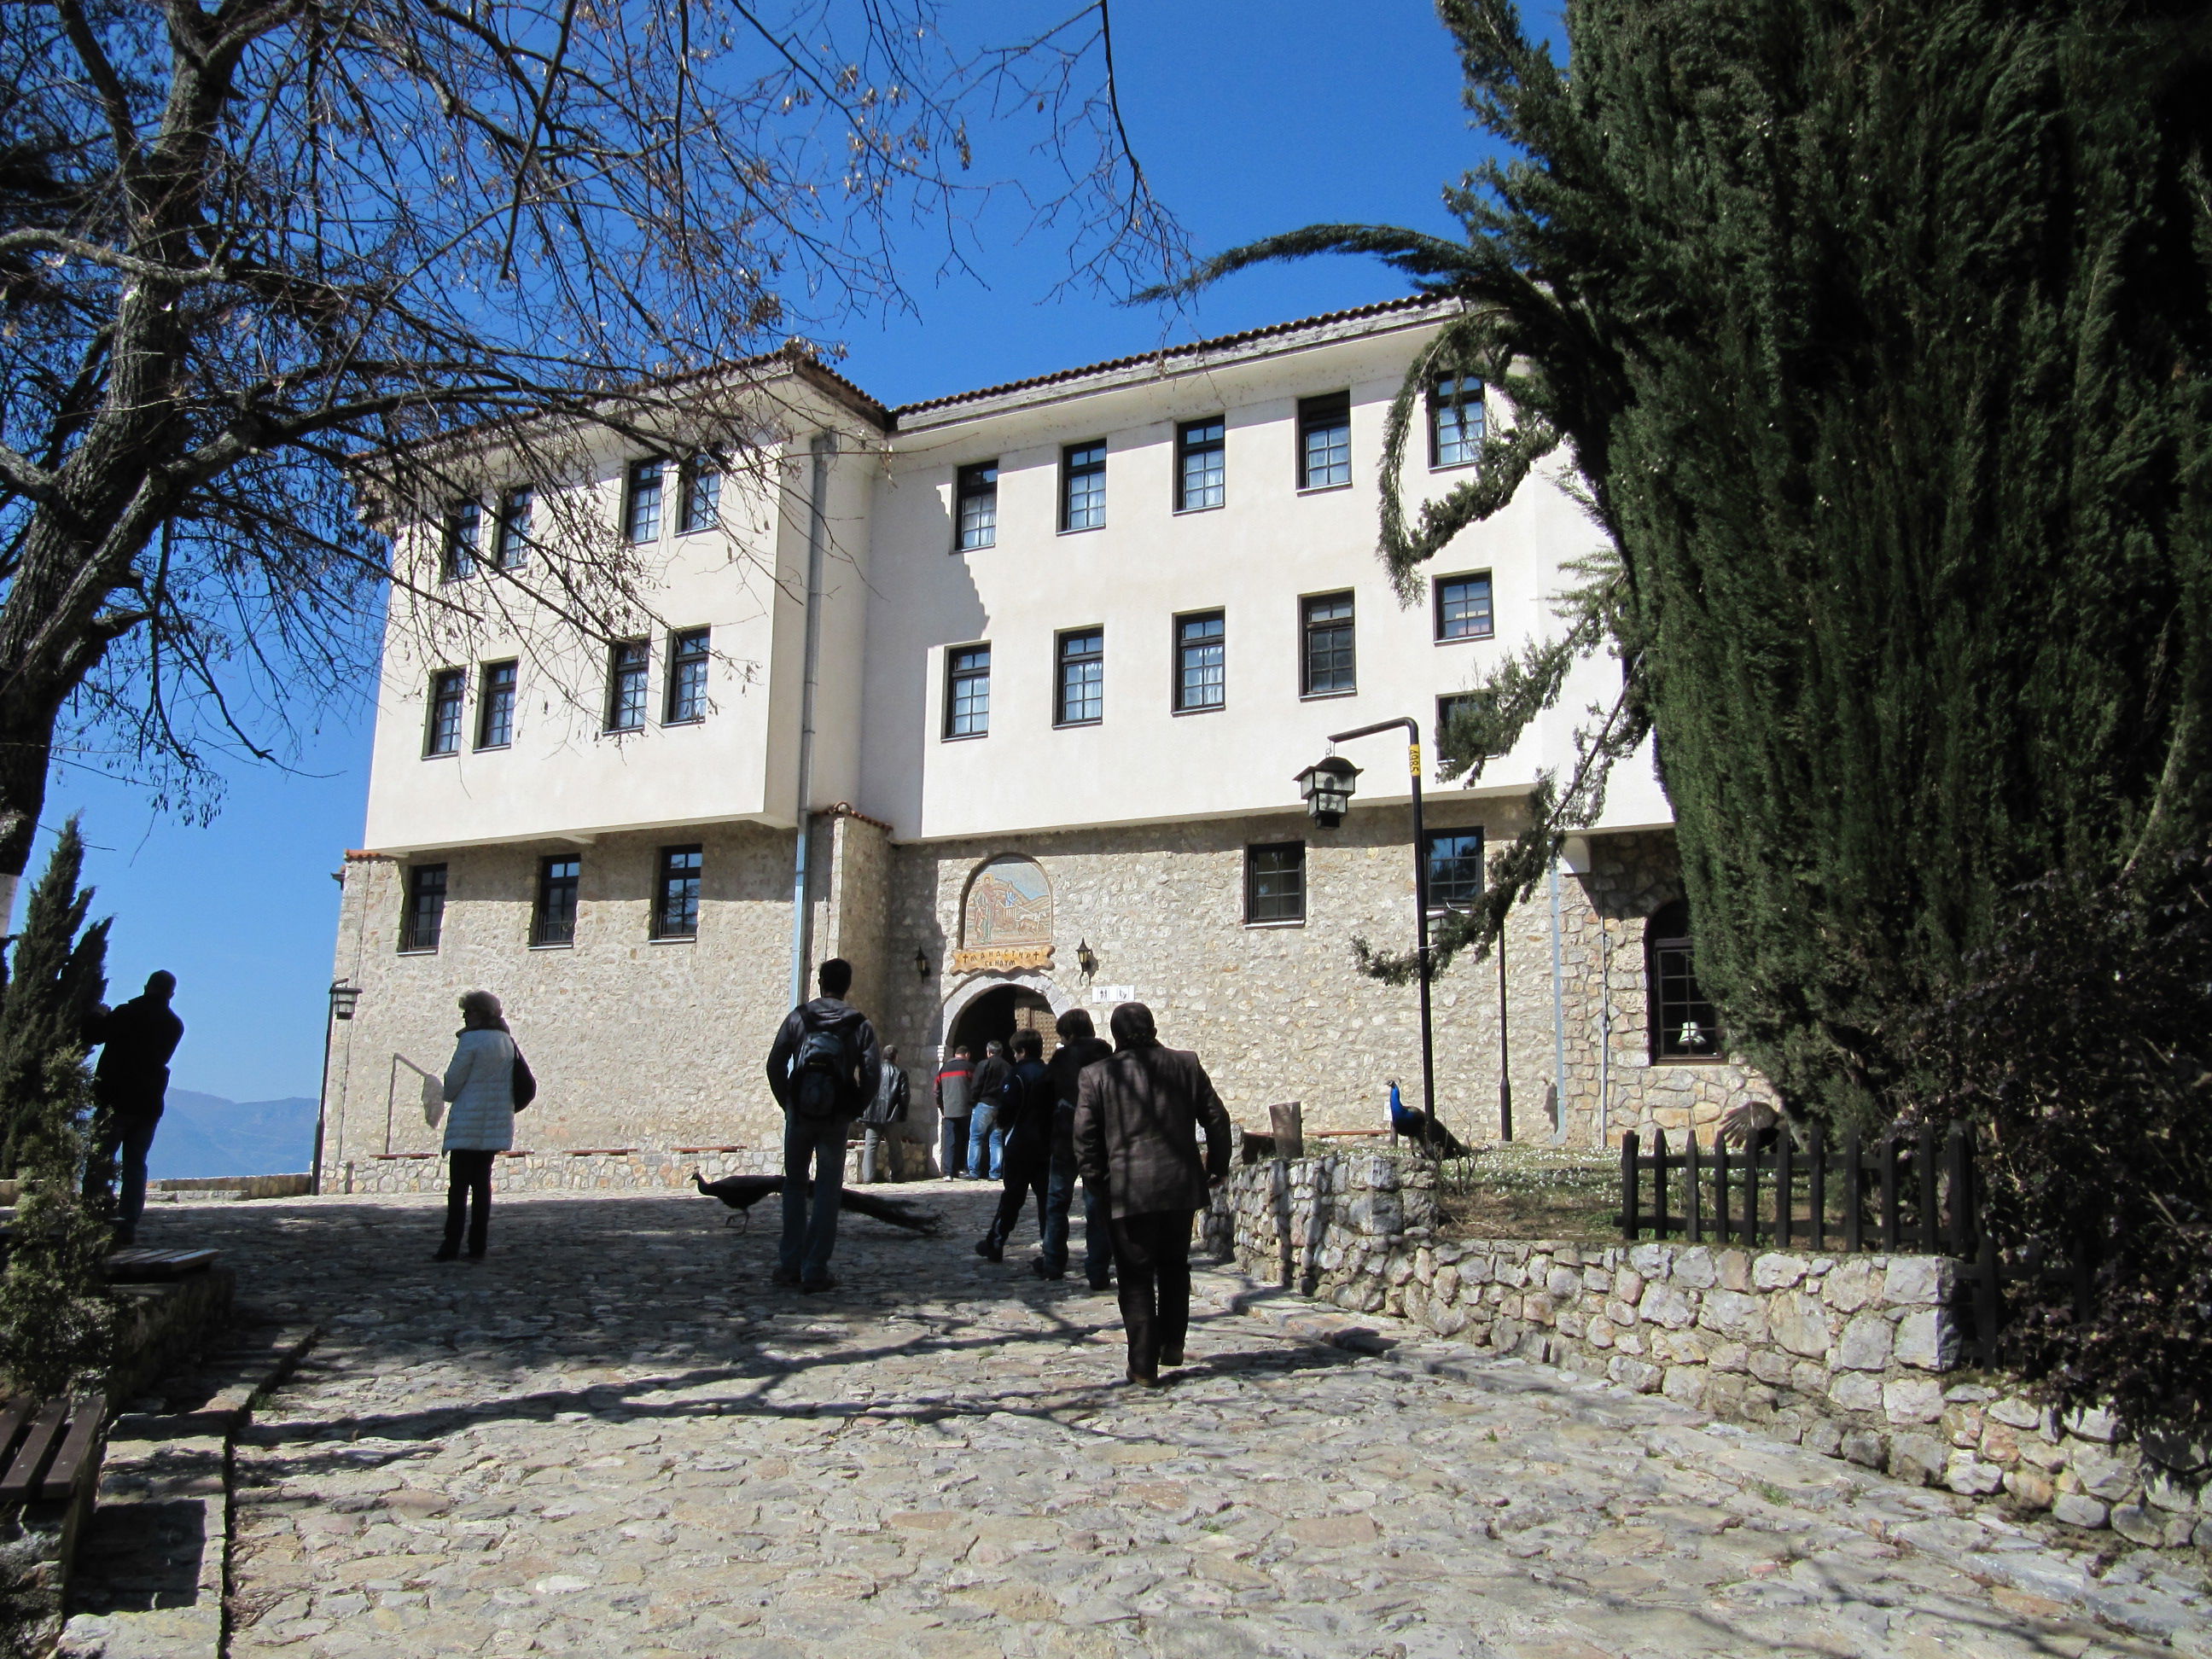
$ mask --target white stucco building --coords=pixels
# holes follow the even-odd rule
[[[757,461],[708,483],[712,465],[606,451],[572,480],[515,479],[399,535],[403,561],[441,544],[445,582],[488,581],[487,563],[532,556],[520,516],[553,500],[629,538],[649,571],[649,603],[635,636],[592,640],[542,615],[473,631],[463,653],[399,587],[387,641],[363,849],[348,854],[336,972],[359,1000],[337,1031],[325,1097],[324,1176],[335,1186],[414,1185],[430,1168],[417,1079],[443,1065],[461,989],[498,992],[542,1083],[510,1180],[651,1180],[769,1146],[776,1122],[761,1061],[795,983],[832,953],[859,967],[855,994],[927,1091],[939,1047],[1134,996],[1153,1006],[1167,1041],[1200,1049],[1237,1116],[1261,1126],[1271,1102],[1302,1100],[1310,1128],[1377,1128],[1386,1079],[1419,1095],[1414,995],[1358,975],[1352,939],[1403,949],[1414,930],[1405,750],[1385,737],[1346,746],[1365,775],[1341,828],[1315,828],[1292,781],[1335,732],[1407,714],[1432,732],[1439,704],[1552,623],[1548,601],[1597,533],[1553,477],[1434,560],[1420,603],[1401,605],[1374,551],[1385,411],[1440,318],[1430,304],[1399,301],[890,410],[811,362],[753,365],[764,410]],[[1663,793],[1643,764],[1616,778],[1602,822],[1571,846],[1557,884],[1516,912],[1500,963],[1463,958],[1435,984],[1437,1094],[1445,1122],[1470,1140],[1498,1133],[1502,1066],[1520,1134],[1598,1142],[1644,1121],[1703,1122],[1759,1082],[1729,1062],[1694,999]],[[1571,762],[1572,726],[1614,671],[1602,662],[1472,789],[1431,786],[1430,867],[1437,902],[1469,896],[1540,772]],[[1482,423],[1511,417],[1473,386],[1433,397],[1406,459],[1409,497],[1439,495],[1466,474]]]

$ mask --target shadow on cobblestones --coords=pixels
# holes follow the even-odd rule
[[[431,1265],[436,1206],[422,1200],[331,1200],[234,1206],[157,1218],[149,1243],[218,1244],[251,1301],[327,1333],[239,1445],[231,1601],[233,1659],[345,1659],[458,1653],[789,1659],[848,1653],[1068,1659],[1150,1656],[1580,1659],[1703,1653],[2097,1658],[2155,1650],[1843,1521],[1853,1475],[1788,1447],[1758,1452],[1778,1471],[1763,1487],[1666,1449],[1701,1422],[1671,1405],[1388,1329],[1382,1355],[1346,1353],[1298,1332],[1298,1299],[1202,1272],[1188,1368],[1158,1394],[1121,1387],[1120,1330],[1112,1298],[972,1256],[988,1193],[916,1187],[953,1221],[935,1242],[857,1221],[840,1238],[840,1292],[806,1298],[768,1287],[774,1228],[723,1229],[716,1206],[692,1197],[521,1198],[496,1208],[492,1261]]]

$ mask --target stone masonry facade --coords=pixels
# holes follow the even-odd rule
[[[961,1007],[1003,984],[1106,1018],[1100,988],[1126,988],[1154,1008],[1165,1041],[1199,1051],[1236,1118],[1258,1127],[1273,1103],[1300,1100],[1310,1130],[1382,1129],[1387,1079],[1419,1100],[1416,998],[1359,972],[1352,940],[1400,950],[1412,944],[1410,822],[1404,811],[1369,811],[1327,832],[1297,813],[956,842],[896,844],[886,827],[841,807],[817,817],[810,851],[809,964],[841,954],[857,967],[854,999],[900,1050],[918,1107],[913,1138],[932,1139],[929,1078]],[[773,1148],[781,1126],[761,1069],[769,1040],[790,1003],[792,846],[790,833],[743,823],[441,852],[449,896],[435,951],[398,951],[406,864],[356,854],[346,864],[337,977],[362,989],[354,1018],[334,1024],[322,1171],[325,1186],[370,1192],[434,1184],[435,1172],[396,1168],[437,1151],[421,1096],[451,1054],[459,993],[479,986],[499,994],[540,1084],[539,1100],[518,1126],[518,1149],[563,1158],[606,1154],[604,1164],[548,1164],[543,1179],[660,1184],[641,1159],[698,1147]],[[1471,1143],[1498,1133],[1500,1046],[1507,1054],[1517,1136],[1608,1145],[1627,1128],[1710,1127],[1732,1104],[1767,1095],[1757,1074],[1729,1061],[1653,1064],[1647,1050],[1644,919],[1678,893],[1671,837],[1663,832],[1594,837],[1588,870],[1560,872],[1556,937],[1551,893],[1541,887],[1511,915],[1501,957],[1462,954],[1433,987],[1437,1093],[1444,1122]],[[979,866],[1007,854],[1032,859],[1051,884],[1054,948],[1049,965],[1005,972],[953,972],[963,893]],[[1306,916],[1303,924],[1254,926],[1243,920],[1246,846],[1292,839],[1306,842]],[[647,924],[658,849],[696,842],[704,850],[698,936],[655,941]],[[528,933],[540,859],[578,856],[582,875],[574,944],[533,948]],[[1445,793],[1431,805],[1431,828],[1480,827],[1492,851],[1522,828],[1517,801]],[[539,1165],[517,1163],[507,1179],[539,1180]],[[1086,977],[1077,959],[1085,944],[1098,964]]]
[[[1246,1272],[1353,1310],[1400,1316],[1448,1336],[1611,1380],[1911,1481],[2007,1503],[2080,1528],[2111,1528],[2141,1546],[2212,1549],[2212,1486],[2199,1493],[2138,1447],[2117,1443],[2113,1420],[2099,1410],[2060,1419],[2002,1376],[1960,1372],[1954,1263],[1941,1256],[1760,1252],[1670,1243],[1628,1245],[1443,1238],[1437,1235],[1431,1170],[1419,1160],[1366,1153],[1240,1164],[1205,1219],[1208,1247]]]

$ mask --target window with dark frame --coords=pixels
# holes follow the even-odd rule
[[[987,644],[948,649],[946,655],[946,679],[944,735],[947,738],[987,736],[989,724],[991,647]]]
[[[1066,532],[1103,527],[1105,523],[1106,459],[1107,447],[1103,439],[1091,442],[1068,446],[1063,451],[1061,471],[1061,529]]]
[[[455,755],[460,747],[466,677],[459,668],[434,671],[430,677],[424,752],[426,757]]]
[[[1054,721],[1057,726],[1094,724],[1103,720],[1103,628],[1063,631],[1057,639],[1058,677]]]
[[[495,560],[501,569],[515,569],[524,565],[532,543],[535,493],[532,486],[526,484],[509,489],[501,496],[495,541]]]
[[[660,536],[666,465],[663,458],[649,457],[633,462],[628,471],[625,495],[624,538],[632,544],[657,543]]]
[[[609,687],[605,727],[609,732],[629,732],[642,729],[647,723],[650,649],[648,641],[639,639],[615,642],[610,648]]]
[[[1301,603],[1304,641],[1302,695],[1310,697],[1346,694],[1356,690],[1353,595],[1349,592],[1306,598]]]
[[[404,906],[400,932],[399,950],[404,952],[434,952],[439,949],[447,890],[447,866],[443,864],[414,865],[407,870]]]
[[[1715,1009],[1698,982],[1690,914],[1686,901],[1677,899],[1655,913],[1646,923],[1647,994],[1651,1057],[1655,1060],[1724,1060],[1724,1036]]]
[[[1439,763],[1450,757],[1446,741],[1447,734],[1454,721],[1462,715],[1474,712],[1486,695],[1476,691],[1440,695],[1437,700],[1437,720],[1434,736],[1434,745]]]
[[[1297,410],[1299,441],[1298,487],[1302,489],[1316,489],[1347,485],[1352,482],[1350,447],[1351,433],[1348,392],[1300,399]]]
[[[1175,708],[1177,713],[1218,709],[1225,704],[1225,613],[1217,611],[1176,617],[1176,671]]]
[[[1188,512],[1221,507],[1225,501],[1225,418],[1218,416],[1179,424],[1177,430],[1177,465],[1175,511]]]
[[[955,551],[968,551],[994,546],[998,501],[999,465],[996,459],[961,466],[956,476],[956,525]]]
[[[513,660],[484,665],[481,672],[478,717],[475,748],[481,750],[508,747],[513,741],[519,665]]]
[[[448,511],[444,529],[441,556],[441,577],[446,580],[461,580],[474,575],[481,550],[483,511],[479,503],[466,501],[454,504]]]
[[[1246,852],[1246,893],[1245,920],[1248,925],[1303,922],[1305,918],[1305,845],[1302,841],[1247,846]]]
[[[540,859],[530,941],[532,947],[574,945],[581,860],[575,856],[556,855]]]
[[[651,936],[659,939],[690,939],[697,937],[703,848],[695,845],[659,848]]]
[[[711,630],[702,628],[678,632],[672,635],[663,724],[672,726],[703,721],[708,711],[708,683]]]
[[[1479,459],[1486,432],[1483,382],[1477,377],[1462,375],[1440,375],[1431,381],[1428,396],[1431,467],[1439,469],[1472,464]]]
[[[1465,639],[1492,637],[1493,631],[1492,577],[1488,571],[1436,579],[1432,585],[1435,597],[1435,638],[1440,642]]]
[[[687,458],[681,469],[678,533],[691,534],[718,526],[720,496],[726,462],[722,457],[711,452],[698,452]]]
[[[1484,831],[1479,828],[1430,831],[1425,834],[1427,897],[1431,911],[1469,910],[1481,899],[1484,884]]]

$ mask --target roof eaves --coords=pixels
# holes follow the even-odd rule
[[[1061,386],[1149,365],[1161,365],[1360,320],[1396,313],[1443,308],[1457,302],[1426,295],[1409,295],[1340,311],[1277,323],[1234,333],[1064,369],[1041,375],[896,406],[888,411],[893,422],[902,423],[911,416],[1054,386]]]

